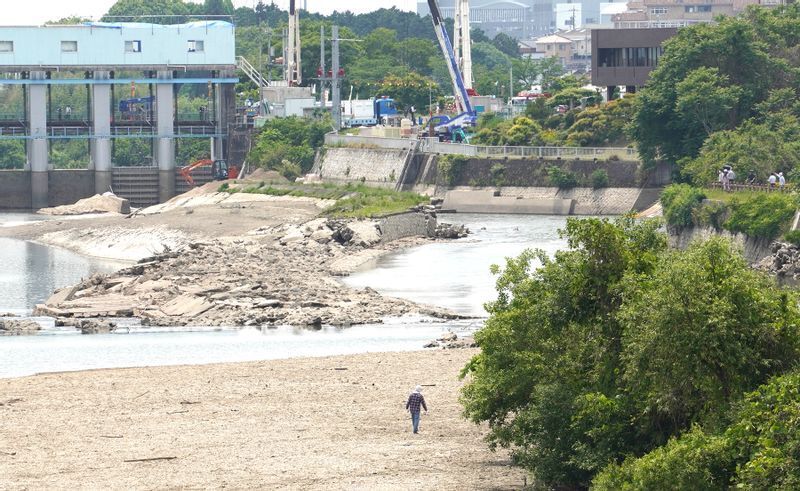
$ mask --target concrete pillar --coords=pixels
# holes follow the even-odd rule
[[[107,71],[96,71],[94,75],[95,83],[91,87],[93,133],[95,137],[90,142],[90,168],[95,170],[95,192],[101,194],[110,190],[112,183],[111,121],[111,83],[97,83],[98,80],[108,81],[111,73]]]
[[[49,203],[48,199],[49,177],[49,162],[47,132],[47,84],[29,84],[28,89],[27,106],[26,110],[28,117],[28,130],[31,137],[27,146],[27,159],[31,174],[32,207],[35,209],[47,207]],[[32,80],[46,80],[46,71],[32,71],[28,77]]]
[[[175,174],[176,170],[174,132],[174,85],[170,83],[156,83],[156,110],[157,132],[155,143],[155,156],[159,171],[159,202],[164,202],[175,196]],[[172,71],[158,71],[157,76],[159,82],[172,79]]]
[[[232,84],[218,84],[216,88],[216,112],[215,116],[216,122],[216,133],[226,136],[219,137],[215,137],[212,145],[212,154],[217,159],[229,159],[226,149],[227,137],[235,121],[235,86]],[[226,71],[220,71],[219,76],[225,78],[235,76],[234,72]]]

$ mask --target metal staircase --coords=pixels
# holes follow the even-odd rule
[[[258,87],[264,87],[270,85],[270,84],[256,68],[247,60],[242,56],[237,56],[237,65],[238,69],[242,70]]]

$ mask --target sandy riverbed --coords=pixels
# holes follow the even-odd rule
[[[190,488],[279,489],[521,489],[525,473],[510,466],[507,454],[490,452],[483,441],[486,429],[463,420],[457,398],[462,383],[456,375],[475,350],[432,351],[286,360],[236,364],[123,369],[51,374],[0,381],[0,489],[159,489]],[[420,435],[410,433],[410,421],[403,407],[409,389],[416,383],[425,384],[424,394],[432,411],[422,418]],[[161,457],[170,459],[141,462],[126,461]]]

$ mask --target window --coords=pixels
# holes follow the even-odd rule
[[[78,45],[77,41],[61,41],[61,51],[64,52],[77,52],[78,50]]]
[[[712,10],[712,6],[710,5],[698,5],[696,6],[685,6],[685,12],[688,13],[692,13],[711,12]]]
[[[659,7],[655,8],[651,8],[651,14],[656,15],[667,14],[668,10],[666,7]]]
[[[204,41],[200,40],[189,40],[188,43],[188,52],[203,52],[204,50]]]
[[[129,41],[125,41],[125,52],[132,53],[140,53],[141,51],[141,41],[139,40],[127,40]]]
[[[10,53],[14,51],[13,42],[14,41],[0,41],[0,53]]]

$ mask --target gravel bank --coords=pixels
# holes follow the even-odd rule
[[[5,489],[170,489],[181,488],[286,489],[521,489],[524,473],[509,466],[508,454],[490,452],[483,440],[485,429],[463,420],[457,398],[461,384],[457,374],[475,350],[458,350],[362,355],[203,366],[121,369],[44,375],[0,381],[0,474]],[[409,389],[421,383],[431,412],[422,418],[420,435],[410,434],[410,421],[403,407]],[[133,462],[127,461],[162,457],[170,459]]]

